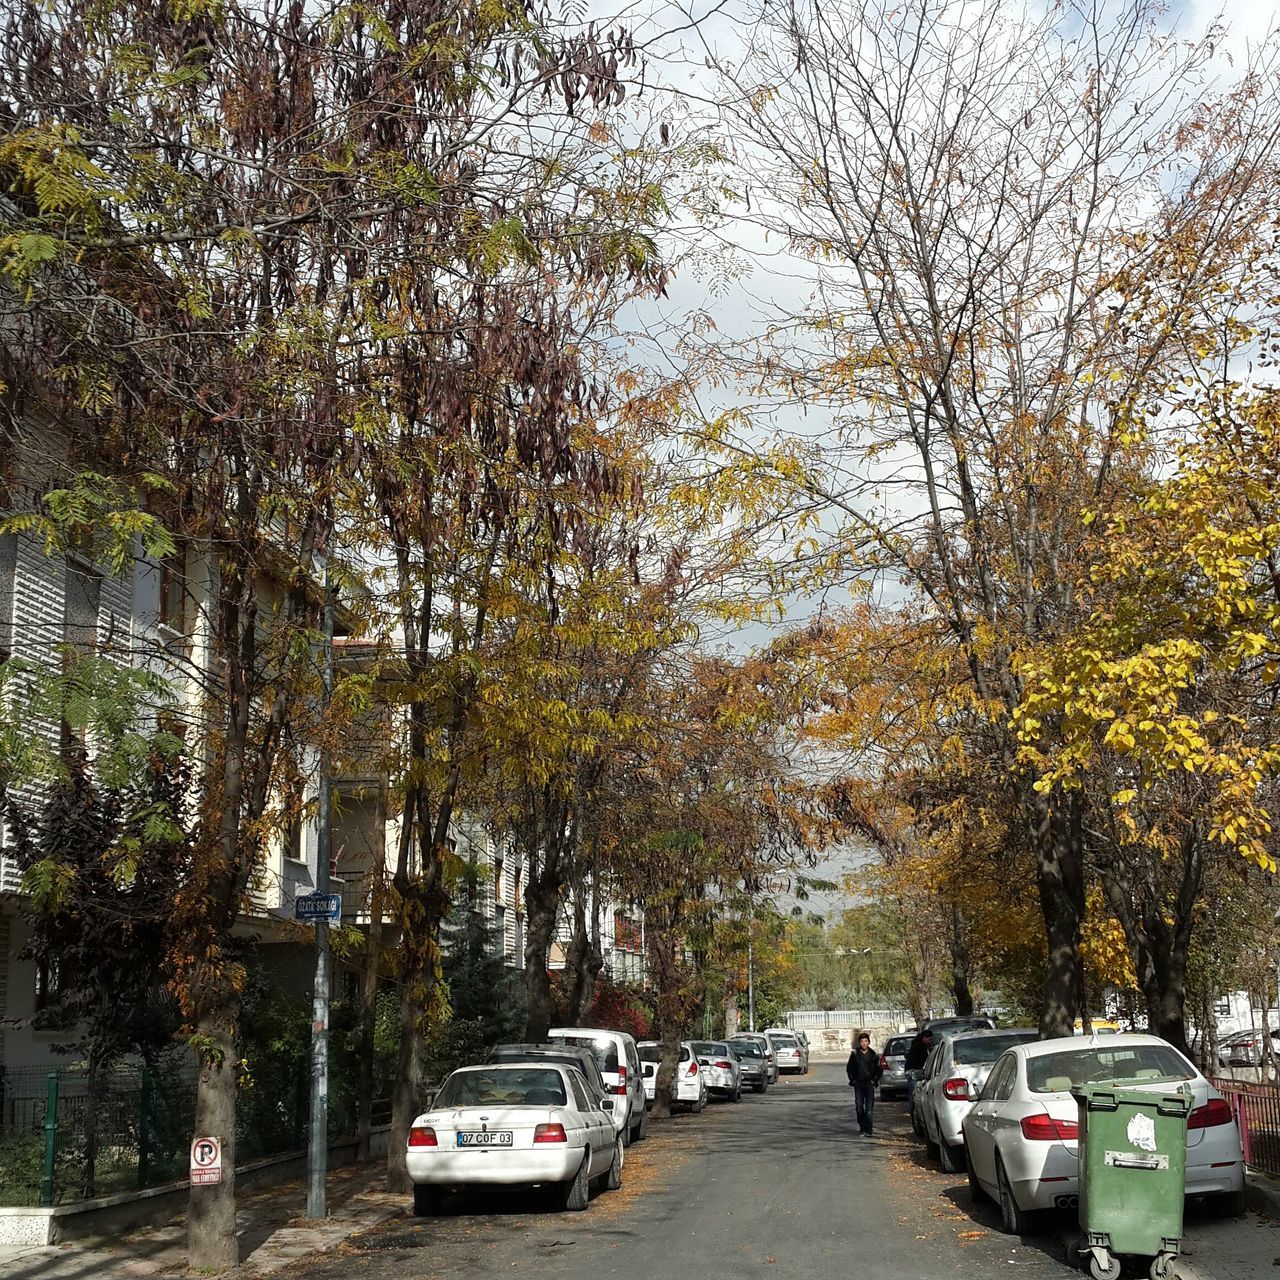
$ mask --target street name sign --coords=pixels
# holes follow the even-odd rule
[[[295,919],[312,922],[326,920],[336,922],[341,920],[341,896],[337,894],[312,893],[296,896],[295,901]]]

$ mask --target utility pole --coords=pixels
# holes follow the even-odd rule
[[[307,1218],[321,1220],[327,1216],[326,1200],[328,1087],[328,1047],[331,971],[331,958],[328,919],[316,920],[316,963],[313,1004],[310,1125],[308,1163]],[[321,752],[319,784],[317,858],[315,893],[329,894],[332,832],[331,761],[327,749]],[[322,708],[326,715],[331,702],[333,679],[334,602],[326,563],[324,586],[322,675],[323,682]]]

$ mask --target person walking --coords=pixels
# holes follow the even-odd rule
[[[908,1114],[911,1114],[914,1102],[914,1094],[919,1077],[933,1044],[933,1031],[926,1027],[913,1038],[904,1059],[904,1070],[906,1074],[908,1091],[907,1098]]]
[[[879,1054],[872,1050],[869,1033],[863,1032],[858,1035],[857,1046],[851,1054],[846,1069],[849,1082],[854,1091],[855,1109],[860,1133],[870,1137],[873,1133],[873,1120],[875,1092],[883,1071]]]

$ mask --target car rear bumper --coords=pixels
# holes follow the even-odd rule
[[[582,1146],[557,1145],[533,1150],[452,1150],[444,1149],[410,1150],[407,1155],[407,1171],[414,1184],[451,1186],[468,1185],[527,1185],[551,1182],[566,1182],[576,1173],[583,1158]]]
[[[1049,1159],[1039,1177],[1018,1179],[1011,1174],[1011,1185],[1019,1206],[1025,1209],[1043,1209],[1062,1207],[1064,1198],[1073,1198],[1079,1195],[1079,1174],[1078,1161],[1072,1153]],[[1234,1193],[1244,1188],[1244,1168],[1243,1161],[1215,1168],[1212,1163],[1189,1163],[1187,1167],[1185,1193],[1188,1197],[1211,1194]]]

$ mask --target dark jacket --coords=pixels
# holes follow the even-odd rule
[[[846,1067],[848,1079],[851,1086],[860,1083],[878,1084],[883,1072],[880,1055],[869,1047],[866,1051],[855,1049],[851,1054]]]
[[[913,1039],[904,1058],[904,1070],[918,1070],[923,1068],[929,1053],[933,1046],[932,1041],[926,1045],[922,1036],[918,1034]]]

